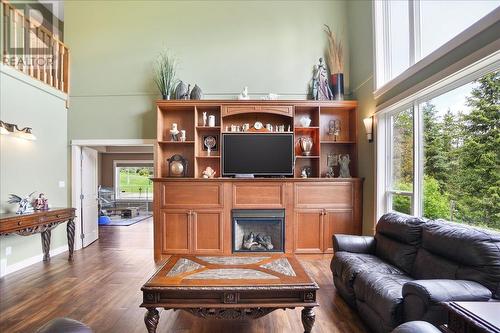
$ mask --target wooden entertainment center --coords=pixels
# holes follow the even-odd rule
[[[250,100],[246,101],[232,100],[163,100],[157,102],[157,136],[154,187],[154,247],[155,261],[173,254],[229,255],[233,253],[232,240],[232,209],[252,210],[281,209],[285,211],[284,228],[284,253],[332,253],[331,237],[333,233],[361,234],[362,180],[357,177],[357,101],[289,101],[285,100],[269,101]],[[231,126],[240,129],[239,133],[293,133],[295,148],[294,176],[282,178],[243,178],[221,177],[222,166],[221,145],[223,135],[230,132]],[[348,154],[351,160],[349,168],[353,178],[327,178],[327,157],[332,154]],[[185,177],[170,177],[168,159],[177,153],[187,160],[187,172]],[[303,156],[299,142],[300,137],[312,137],[313,144],[310,156]],[[176,123],[179,130],[185,130],[186,141],[172,141],[170,131],[172,123]],[[203,148],[206,135],[217,137],[217,147],[209,154]],[[203,112],[215,116],[215,127],[203,126]],[[215,178],[204,179],[202,173],[208,165],[216,172]],[[334,137],[329,132],[333,120],[340,124],[340,133]],[[256,122],[274,125],[273,131],[253,127]],[[310,178],[300,178],[303,167],[310,167]],[[305,117],[312,119],[309,127],[304,127],[300,120]],[[275,132],[276,125],[284,125],[284,131]],[[251,128],[247,132],[240,130],[246,124],[250,124]],[[339,176],[339,166],[333,166],[335,177]]]

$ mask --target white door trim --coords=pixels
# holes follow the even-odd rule
[[[80,140],[71,140],[70,147],[71,145],[71,197],[72,207],[76,209],[77,220],[81,215],[81,202],[79,198],[81,191],[80,179],[81,179],[80,161],[81,151],[82,147],[113,146],[149,146],[154,147],[156,142],[154,139],[84,139]],[[82,248],[81,236],[82,232],[80,223],[75,223],[75,250],[78,250]],[[154,160],[156,160],[156,150],[153,149]]]

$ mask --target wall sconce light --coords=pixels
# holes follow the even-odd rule
[[[0,134],[5,135],[11,135],[28,140],[36,140],[36,136],[32,133],[32,128],[28,127],[25,127],[21,129],[15,124],[7,123],[0,120]]]
[[[363,120],[366,132],[368,142],[372,142],[373,140],[373,116],[369,116],[371,117],[364,118]]]

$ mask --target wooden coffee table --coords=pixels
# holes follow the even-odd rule
[[[149,333],[155,333],[159,320],[158,308],[184,310],[198,317],[214,319],[253,319],[261,317],[277,309],[291,309],[302,306],[302,321],[305,332],[310,332],[315,320],[313,308],[317,306],[316,293],[319,287],[307,274],[294,256],[286,254],[261,254],[263,255],[229,256],[171,256],[143,286],[143,302],[140,306],[147,309],[145,323]]]

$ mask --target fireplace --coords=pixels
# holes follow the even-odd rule
[[[278,209],[274,210],[232,210],[232,238],[233,252],[284,252],[284,245],[285,213],[283,209]]]

